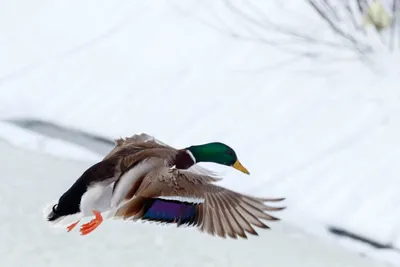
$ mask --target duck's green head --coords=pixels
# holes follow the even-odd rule
[[[195,163],[204,162],[211,162],[228,166],[230,166],[246,174],[249,174],[249,171],[240,163],[234,150],[227,145],[219,142],[212,142],[214,143],[209,143],[201,145],[191,146],[185,149],[190,152],[194,159]]]

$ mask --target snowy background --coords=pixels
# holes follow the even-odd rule
[[[0,229],[0,266],[25,266],[30,259],[41,266],[79,266],[79,256],[71,248],[85,248],[89,241],[94,250],[87,248],[83,252],[87,261],[112,263],[122,257],[126,263],[128,255],[146,244],[134,237],[138,226],[105,226],[86,240],[68,234],[51,232],[42,221],[41,212],[43,205],[56,198],[91,164],[107,153],[112,139],[140,132],[146,132],[175,147],[214,141],[225,142],[235,149],[241,161],[252,173],[249,177],[221,166],[205,165],[227,176],[221,184],[232,189],[267,197],[286,197],[287,210],[278,215],[285,223],[320,239],[347,249],[356,255],[362,254],[384,263],[400,264],[400,196],[399,192],[400,150],[398,143],[400,132],[400,83],[399,54],[384,51],[374,54],[368,66],[346,51],[326,51],[327,56],[320,60],[294,55],[283,50],[241,35],[250,29],[229,11],[223,1],[206,0],[102,1],[37,1],[14,0],[0,2],[0,139],[24,152],[7,152],[7,145],[1,148],[2,181],[0,202],[5,212],[0,212],[0,222],[6,226]],[[293,0],[291,8],[300,16],[286,16],[272,4],[265,4],[272,18],[290,23],[319,37],[334,38],[322,30],[303,2]],[[42,161],[39,171],[35,169],[38,152],[72,164],[58,167],[64,173],[59,176],[52,162],[48,168]],[[146,238],[161,247],[173,236],[168,230],[152,228]],[[365,242],[332,234],[332,227],[370,241]],[[231,264],[223,254],[218,260],[198,265]],[[316,51],[314,46],[298,42],[295,47],[303,51]],[[216,243],[207,237],[198,237],[203,241],[193,250]],[[127,240],[123,231],[132,232],[132,245]],[[251,266],[260,260],[235,262]],[[252,238],[253,246],[263,246],[262,241]],[[113,254],[102,262],[103,250]],[[124,243],[124,251],[119,251],[118,241]],[[64,252],[62,244],[69,248]]]

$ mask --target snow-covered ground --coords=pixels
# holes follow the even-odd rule
[[[382,267],[386,265],[352,253],[332,243],[322,241],[315,237],[309,236],[284,222],[278,222],[270,224],[273,230],[267,231],[260,230],[260,237],[251,237],[247,240],[231,240],[208,236],[192,228],[161,227],[153,224],[131,223],[124,223],[120,221],[107,221],[88,236],[80,236],[78,231],[67,233],[66,230],[50,228],[43,219],[41,212],[44,204],[65,190],[75,178],[93,162],[85,162],[63,159],[37,152],[16,148],[0,140],[0,155],[3,186],[0,187],[1,220],[0,235],[0,266],[13,267],[39,266],[43,267],[92,266],[135,266],[139,267],[152,266],[179,267],[194,266],[203,267],[212,266],[216,267],[235,266],[239,267],[272,265],[278,267],[294,266],[305,267]]]
[[[139,132],[146,132],[173,146],[179,147],[211,141],[222,141],[234,147],[244,165],[251,171],[251,177],[220,167],[211,167],[227,175],[222,184],[233,189],[266,196],[287,197],[287,209],[281,217],[306,231],[314,232],[314,223],[337,226],[384,244],[400,247],[400,196],[398,187],[400,170],[400,147],[397,140],[400,135],[400,104],[399,78],[395,55],[381,57],[380,64],[392,66],[389,73],[376,75],[357,62],[335,62],[335,69],[305,61],[286,68],[276,67],[288,57],[280,51],[259,43],[247,42],[224,35],[195,18],[192,13],[200,14],[203,18],[224,10],[214,0],[156,1],[123,0],[115,1],[73,0],[64,2],[15,0],[0,2],[0,119],[7,119],[32,117],[50,121],[70,127],[105,136],[111,139]],[[94,159],[92,152],[54,140],[46,151],[56,154]],[[362,251],[388,261],[400,262],[400,256],[389,257],[386,252],[374,252],[368,247],[351,246],[357,251]],[[62,191],[71,181],[53,189],[48,182],[55,178],[46,176],[37,181],[38,188],[29,192],[31,198],[45,185],[54,190]],[[11,142],[39,148],[40,137],[31,136],[28,143],[21,143],[13,132]],[[19,131],[7,125],[4,131]]]
[[[39,151],[45,153],[58,157],[85,161],[92,160],[101,160],[101,155],[97,154],[82,147],[74,144],[70,142],[66,142],[62,140],[54,138],[50,138],[32,131],[27,130],[5,122],[0,122],[0,140],[6,141],[10,144],[16,147],[21,147],[27,150]]]

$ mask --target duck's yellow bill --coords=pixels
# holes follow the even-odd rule
[[[232,167],[246,174],[250,174],[248,170],[238,161],[240,160],[237,160],[233,165]]]

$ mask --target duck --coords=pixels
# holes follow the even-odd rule
[[[279,220],[263,211],[272,211],[284,209],[282,207],[273,207],[265,205],[266,200],[274,202],[283,200],[283,198],[275,198],[264,199],[243,195],[219,186],[213,183],[222,180],[215,173],[196,164],[203,162],[210,162],[232,167],[249,176],[250,172],[240,163],[234,150],[224,143],[216,142],[190,146],[180,149],[174,148],[145,133],[115,140],[115,146],[104,158],[87,169],[59,199],[57,203],[50,206],[45,212],[47,221],[56,224],[71,216],[78,217],[76,221],[66,226],[68,231],[72,231],[83,218],[94,216],[92,220],[80,226],[81,235],[87,235],[96,229],[104,220],[101,212],[108,212],[107,218],[130,220],[155,221],[165,223],[175,223],[179,226],[188,224],[198,226],[200,230],[213,234],[245,237],[245,232],[256,234],[251,225],[255,225],[262,228],[269,228],[257,218],[268,220]]]

